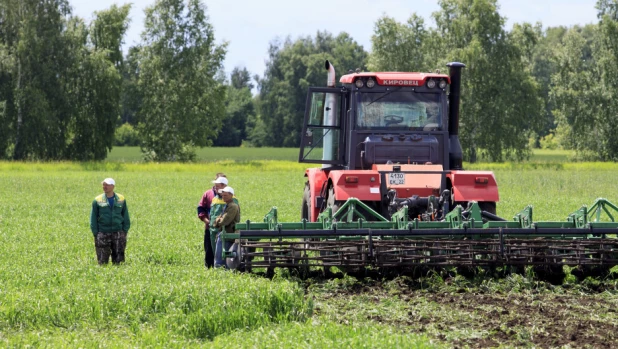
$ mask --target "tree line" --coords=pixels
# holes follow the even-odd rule
[[[227,77],[223,65],[228,43],[217,44],[205,5],[198,0],[157,0],[145,10],[145,20],[140,42],[123,53],[122,46],[129,23],[130,4],[96,12],[90,24],[72,14],[69,0],[0,0],[0,158],[19,160],[103,160],[115,144],[140,145],[146,159],[158,161],[189,161],[195,159],[195,146],[251,146],[298,147],[308,86],[325,86],[324,60],[331,60],[340,75],[350,69],[368,71],[443,71],[448,61],[463,61],[467,66],[462,80],[461,139],[465,160],[474,162],[482,158],[494,161],[526,159],[532,147],[573,149],[584,160],[618,161],[618,141],[615,136],[618,126],[618,0],[597,0],[598,23],[583,26],[543,28],[541,24],[519,23],[507,30],[497,0],[439,0],[439,10],[432,14],[433,25],[413,13],[405,24],[385,15],[375,22],[370,53],[345,32],[336,35],[320,30],[313,36],[272,40],[263,76],[253,75],[246,68],[236,67]]]

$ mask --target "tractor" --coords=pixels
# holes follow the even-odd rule
[[[301,218],[313,222],[317,221],[318,215],[330,206],[334,214],[348,198],[356,198],[387,219],[403,207],[407,205],[409,217],[427,221],[441,220],[457,205],[467,206],[468,202],[476,201],[486,216],[496,215],[496,203],[499,199],[497,184],[492,171],[464,171],[462,167],[462,149],[458,138],[461,72],[465,65],[457,62],[449,63],[450,75],[435,73],[352,73],[341,76],[341,86],[335,86],[335,68],[326,60],[325,66],[328,73],[327,88],[311,87],[308,93],[299,157],[300,162],[323,164],[321,168],[307,168],[305,175],[307,179],[303,197]]]
[[[337,86],[334,66],[326,60],[327,87],[309,87],[300,144],[299,162],[322,165],[305,170],[306,182],[302,202],[300,222],[279,222],[276,206],[266,214],[262,222],[247,221],[236,225],[237,233],[220,235],[233,245],[224,254],[229,269],[243,270],[288,268],[335,267],[344,270],[387,270],[454,267],[532,267],[560,274],[564,265],[607,271],[618,263],[618,222],[614,220],[618,207],[602,197],[570,214],[565,221],[534,221],[533,208],[529,205],[508,221],[495,214],[499,195],[494,173],[487,171],[465,171],[462,165],[462,149],[458,138],[461,79],[464,63],[449,62],[449,74],[397,72],[351,72],[342,76]]]

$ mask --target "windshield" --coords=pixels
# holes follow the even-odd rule
[[[408,90],[395,90],[382,93],[360,93],[357,95],[358,115],[356,123],[357,129],[395,129],[404,130],[413,129],[438,130],[441,128],[442,116],[442,109],[440,101],[441,95],[436,93],[418,93]]]

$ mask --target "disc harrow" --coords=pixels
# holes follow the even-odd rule
[[[459,205],[441,221],[409,220],[406,206],[389,221],[358,200],[351,197],[334,215],[329,207],[320,216],[317,222],[278,222],[276,206],[272,208],[262,222],[238,223],[236,234],[223,234],[223,239],[234,242],[230,249],[224,252],[229,269],[282,268],[334,267],[358,270],[366,267],[389,268],[487,266],[540,266],[549,268],[566,265],[610,268],[618,264],[618,223],[613,219],[618,207],[604,199],[597,199],[590,207],[584,206],[568,216],[566,221],[533,222],[533,207],[527,207],[508,221],[484,211],[474,201],[465,209]]]

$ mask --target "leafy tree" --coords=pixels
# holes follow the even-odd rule
[[[70,109],[66,96],[63,78],[72,59],[63,36],[66,17],[71,13],[67,1],[59,0],[42,2],[35,0],[1,0],[0,21],[3,34],[0,39],[12,57],[12,63],[5,75],[5,83],[12,88],[9,93],[5,88],[6,107],[3,120],[10,132],[10,140],[13,159],[19,160],[31,158],[50,159],[60,159],[63,155],[64,145]]]
[[[67,35],[75,49],[75,60],[69,75],[73,78],[68,81],[71,91],[70,97],[74,115],[68,125],[70,133],[67,143],[66,158],[81,160],[103,160],[113,145],[116,124],[119,118],[122,83],[121,71],[123,61],[121,49],[122,39],[128,27],[128,16],[130,9],[130,4],[119,7],[115,5],[106,10],[95,12],[95,18],[87,30],[80,21],[71,21]],[[91,45],[84,45],[87,37],[91,40]]]
[[[0,117],[2,140],[0,144],[0,156],[7,155],[17,160],[30,159],[41,159],[45,160],[66,158],[82,160],[104,159],[113,139],[113,127],[117,117],[118,91],[116,66],[121,64],[120,44],[127,24],[128,6],[98,12],[92,28],[99,27],[96,35],[87,28],[81,19],[70,16],[70,7],[65,0],[38,1],[34,0],[0,0],[0,58],[1,74],[0,101],[4,107]]]
[[[250,90],[255,87],[251,81],[251,77],[249,71],[245,68],[241,69],[237,67],[232,70],[231,76],[231,87],[236,89],[249,88]]]
[[[217,73],[221,70],[227,44],[216,45],[212,26],[208,22],[205,6],[198,0],[188,0],[186,6],[182,0],[157,0],[153,6],[146,9],[145,29],[142,35],[142,44],[139,50],[139,74],[138,87],[140,91],[141,101],[138,116],[140,121],[138,129],[142,140],[142,148],[147,158],[159,161],[185,161],[194,158],[193,146],[209,146],[221,127],[221,121],[225,113],[225,86],[215,79]]]
[[[115,133],[115,137],[114,146],[139,146],[139,136],[135,128],[128,123],[126,123],[116,129]]]
[[[531,131],[537,131],[542,123],[541,113],[542,104],[538,96],[539,88],[526,67],[525,57],[529,55],[530,47],[536,39],[534,31],[529,27],[520,27],[517,36],[504,30],[505,19],[499,15],[496,0],[439,0],[441,10],[433,14],[437,24],[436,34],[443,39],[441,46],[450,49],[447,55],[448,61],[460,61],[467,64],[462,81],[462,103],[460,135],[465,158],[471,162],[477,161],[480,151],[492,161],[502,161],[505,155],[509,158],[522,159],[528,155],[528,137]]]
[[[539,38],[538,42],[532,49],[532,56],[528,64],[532,74],[539,86],[539,93],[544,105],[543,116],[543,124],[536,135],[535,146],[541,146],[541,141],[543,137],[550,135],[555,132],[556,124],[553,112],[555,108],[554,100],[550,96],[550,91],[553,87],[551,77],[557,72],[558,67],[554,58],[555,54],[555,49],[561,45],[564,35],[567,31],[567,27],[559,27],[547,28],[544,32],[540,33],[540,23],[534,28]]]
[[[318,32],[315,38],[307,37],[302,37],[293,42],[289,37],[282,43],[276,41],[272,43],[269,49],[269,58],[264,78],[259,81],[260,99],[258,112],[260,116],[254,120],[255,127],[250,134],[249,139],[264,141],[265,145],[278,147],[282,146],[295,147],[300,144],[300,134],[303,121],[307,90],[309,86],[325,86],[326,78],[326,73],[324,69],[324,61],[329,59],[340,73],[357,67],[362,69],[366,67],[367,52],[346,33],[342,33],[335,37],[327,32]],[[268,138],[262,137],[266,131]]]
[[[398,23],[395,19],[385,16],[379,19],[375,25],[374,34],[371,39],[372,41],[372,52],[369,56],[368,62],[368,66],[371,71],[427,71],[436,66],[435,53],[436,41],[429,30],[425,29],[424,19],[414,14],[408,19],[407,24]]]
[[[609,21],[618,21],[618,0],[598,0],[595,7],[598,11],[597,16],[600,20],[602,20],[606,23]],[[603,18],[607,15],[607,18]]]
[[[598,25],[590,25],[583,27],[573,27],[565,36],[564,43],[557,51],[556,60],[560,70],[552,77],[555,82],[552,95],[556,105],[555,115],[558,121],[558,127],[568,146],[576,150],[579,157],[592,160],[614,161],[618,160],[618,141],[615,136],[618,131],[618,81],[618,21],[615,16],[617,1],[599,1],[597,5],[600,21]]]
[[[122,75],[123,82],[122,83],[121,110],[121,124],[128,123],[132,125],[137,125],[139,121],[138,118],[138,111],[142,101],[141,91],[138,84],[139,80],[139,59],[140,47],[138,46],[130,47],[123,66]]]
[[[255,110],[251,90],[253,86],[249,72],[246,68],[241,69],[237,67],[231,72],[231,83],[227,90],[226,107],[226,113],[222,128],[213,144],[216,146],[240,146],[246,137],[246,127],[247,119],[251,117],[255,114]]]
[[[598,112],[597,103],[600,102],[599,85],[595,80],[594,65],[591,59],[586,60],[587,52],[586,40],[582,34],[581,28],[576,27],[569,30],[565,35],[562,45],[555,50],[555,58],[559,70],[552,77],[553,88],[550,93],[551,97],[555,102],[556,108],[554,112],[558,125],[558,129],[564,143],[565,147],[582,150],[586,150],[598,135],[594,135],[595,119]]]

